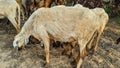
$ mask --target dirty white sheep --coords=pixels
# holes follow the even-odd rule
[[[50,40],[53,40],[63,42],[72,42],[77,41],[77,43],[79,46],[79,53],[77,58],[76,59],[77,64],[76,67],[79,68],[80,68],[81,65],[84,57],[84,52],[87,44],[91,39],[93,35],[95,32],[101,30],[102,32],[108,20],[108,16],[106,12],[102,8],[90,9],[83,7],[80,4],[78,7],[78,5],[74,7],[57,6],[50,8],[41,8],[35,11],[26,22],[22,28],[21,32],[16,36],[13,42],[13,45],[15,48],[20,47],[26,44],[29,37],[31,35],[38,39],[39,41],[43,41],[45,47],[46,59],[46,64],[47,66],[50,62],[49,61],[49,54]],[[98,37],[97,39],[99,39]]]
[[[0,16],[5,17],[7,17],[16,29],[17,30],[17,34],[20,30],[20,8],[18,4],[15,0],[0,0]]]

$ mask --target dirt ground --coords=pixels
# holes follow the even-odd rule
[[[19,51],[19,56],[15,57],[14,56],[13,54],[14,52],[12,44],[15,34],[15,30],[14,28],[9,21],[8,24],[6,19],[3,20],[0,20],[0,68],[44,68],[45,59],[45,55],[44,50],[39,44],[34,45],[32,44],[27,45],[26,47]],[[100,39],[99,46],[98,46],[96,54],[90,55],[92,54],[88,54],[85,58],[82,65],[82,68],[120,68],[120,45],[115,44],[116,39],[120,37],[120,23],[118,23],[117,19],[113,18],[115,19],[110,19],[109,22],[106,27]],[[63,50],[63,48],[59,47],[60,48],[55,48],[51,47],[50,50],[50,68],[72,68],[71,62],[73,61],[73,58],[68,58],[68,56],[66,55],[61,55],[61,53]],[[75,54],[76,56],[76,53]]]

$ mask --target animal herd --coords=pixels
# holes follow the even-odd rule
[[[91,50],[92,50],[95,52],[96,52],[99,40],[102,33],[108,21],[108,15],[103,8],[97,8],[91,9],[81,6],[83,5],[77,4],[73,6],[64,6],[63,4],[67,3],[66,2],[66,0],[0,0],[0,16],[7,17],[16,29],[17,33],[17,34],[14,39],[13,43],[13,47],[16,48],[20,48],[23,46],[27,45],[27,44],[29,41],[29,37],[32,36],[33,36],[40,41],[42,41],[44,45],[45,52],[46,58],[46,66],[44,67],[48,67],[50,63],[49,58],[50,60],[50,43],[52,43],[54,41],[58,41],[62,43],[72,44],[71,52],[71,56],[75,54],[74,53],[75,46],[78,46],[78,55],[75,60],[76,66],[76,68],[80,68],[81,65],[86,54],[86,51]],[[20,20],[21,18],[25,19],[25,17],[29,18],[27,20],[24,24],[20,30]],[[52,2],[55,2],[57,6],[51,7]],[[67,51],[66,48],[70,46],[68,45],[66,45],[64,51]],[[21,17],[20,15],[21,12]]]

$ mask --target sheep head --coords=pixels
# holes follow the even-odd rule
[[[27,44],[29,41],[28,37],[27,40],[25,37],[21,36],[16,36],[13,42],[13,47],[16,48],[14,47],[19,47],[19,48],[25,45],[27,45]]]

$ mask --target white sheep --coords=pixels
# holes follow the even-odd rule
[[[0,16],[5,17],[7,17],[16,29],[18,33],[20,30],[20,8],[18,4],[15,0],[0,0]]]
[[[79,46],[79,53],[77,58],[76,59],[77,64],[76,67],[79,68],[80,68],[81,65],[83,60],[84,56],[85,49],[87,44],[91,39],[95,32],[99,30],[101,27],[101,30],[103,30],[108,20],[108,16],[107,13],[105,13],[104,9],[100,8],[94,9],[94,10],[83,7],[72,7],[54,6],[56,7],[48,8],[41,8],[35,11],[26,22],[22,28],[21,32],[16,36],[13,42],[13,45],[16,49],[16,47],[20,47],[27,43],[29,41],[27,41],[30,35],[34,36],[36,38],[40,41],[43,41],[45,47],[46,59],[46,65],[50,64],[49,63],[49,52],[50,40],[53,40],[63,42],[72,42],[77,41],[77,43]]]

